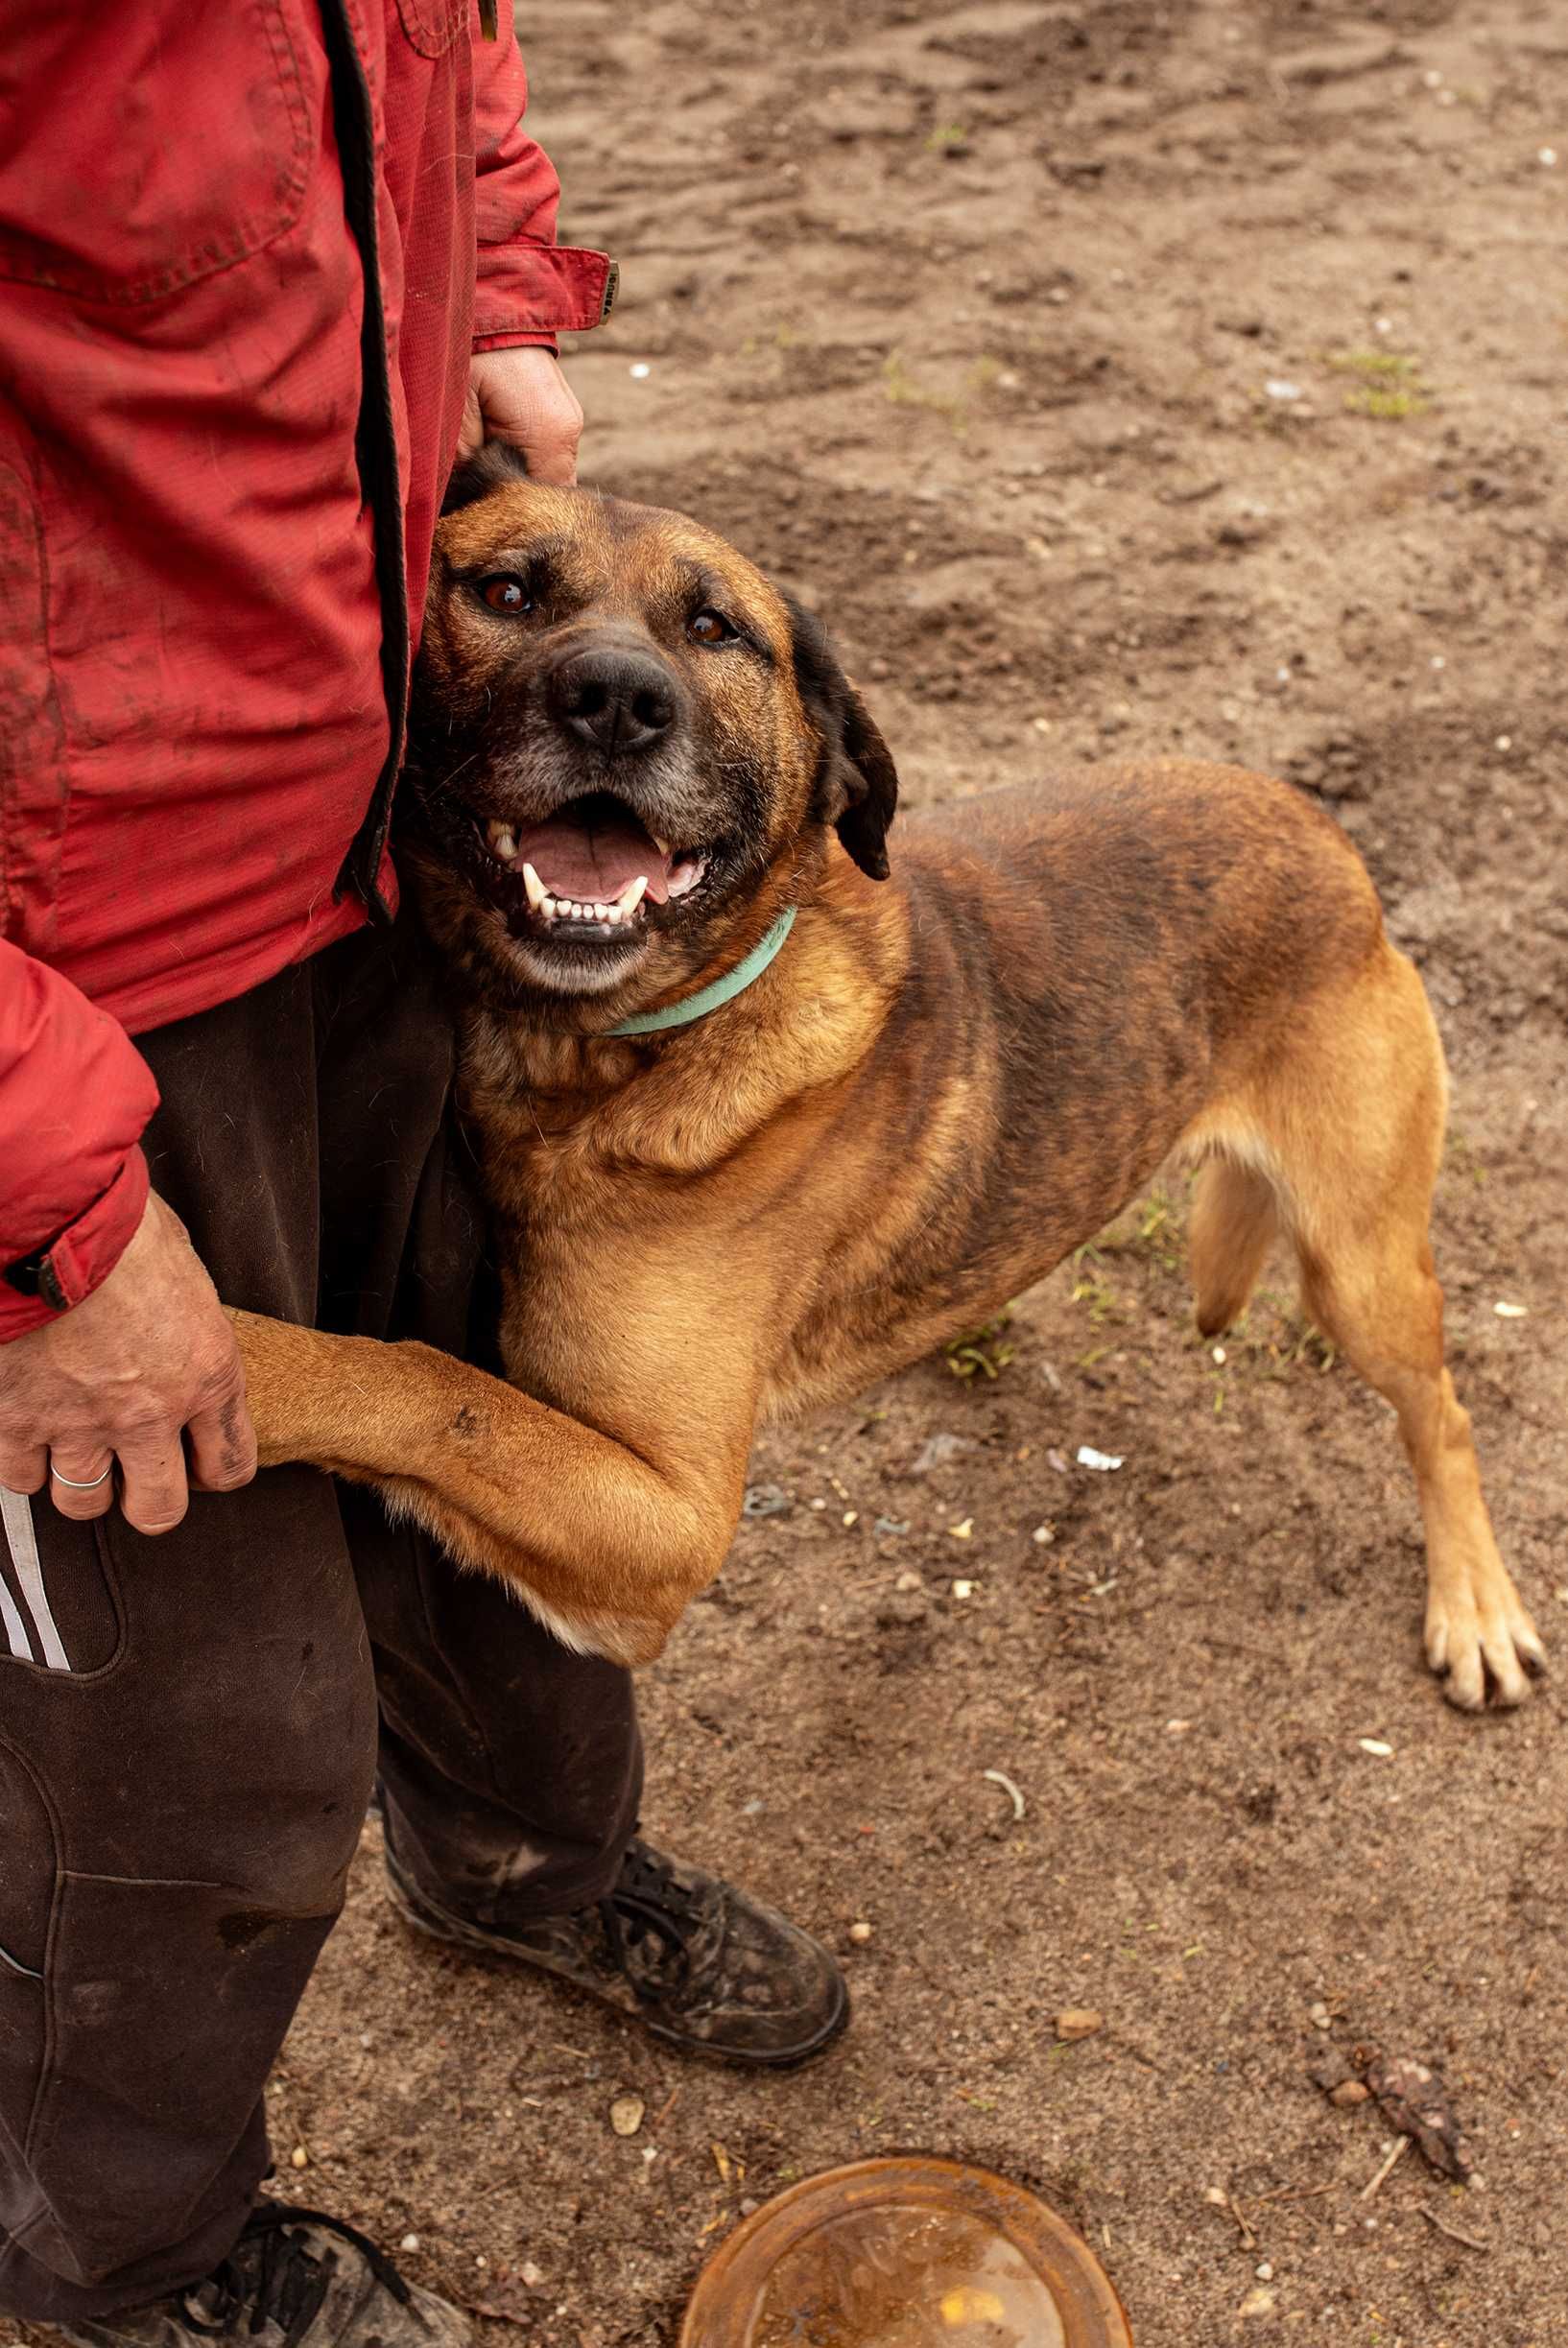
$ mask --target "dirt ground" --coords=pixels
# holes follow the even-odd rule
[[[855,2028],[814,2070],[762,2080],[684,2063],[578,2000],[412,1944],[381,1905],[374,1830],[273,2091],[288,2189],[372,2229],[418,2278],[493,2312],[488,2337],[562,2348],[667,2344],[698,2268],[742,2209],[813,2169],[900,2146],[968,2154],[1036,2185],[1099,2248],[1144,2348],[1281,2336],[1309,2348],[1542,2348],[1568,2341],[1568,1748],[1560,1676],[1516,1717],[1459,1718],[1420,1668],[1418,1522],[1390,1417],[1295,1322],[1283,1271],[1220,1360],[1190,1329],[1176,1181],[1033,1294],[960,1366],[932,1363],[757,1455],[788,1508],[743,1526],[727,1573],[646,1679],[651,1835],[731,1872],[823,1933],[853,1977]],[[585,477],[719,524],[827,614],[898,755],[910,800],[979,794],[1065,761],[1184,748],[1281,771],[1331,804],[1364,852],[1433,994],[1456,1076],[1453,1136],[1437,1223],[1456,1371],[1474,1414],[1503,1544],[1549,1642],[1568,1660],[1568,1248],[1562,1215],[1568,1145],[1568,715],[1563,704],[1568,29],[1549,0],[885,0],[567,5],[523,10],[538,128],[568,181],[564,232],[621,255],[623,307],[567,361],[590,417]],[[1485,2189],[1460,2195],[1410,2154],[1367,2201],[1390,2134],[1368,2109],[1334,2109],[1306,2069],[1324,2037],[1437,2062],[1474,2144]],[[1062,2048],[1054,2016],[1097,2007],[1105,2029]],[[630,2089],[650,2116],[623,2142],[607,2111]],[[959,1438],[944,1465],[915,1469],[935,1434]]]

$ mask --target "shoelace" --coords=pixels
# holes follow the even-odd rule
[[[690,1987],[692,1939],[703,1919],[698,1900],[676,1883],[668,1866],[645,1844],[634,1840],[628,1848],[621,1873],[610,1892],[596,1904],[618,1964],[641,2000],[653,2004]],[[630,1946],[650,1932],[661,1940],[678,1968],[674,1984],[638,1977],[628,1963]]]
[[[412,2291],[389,2258],[365,2235],[336,2215],[263,2199],[256,2204],[232,2253],[214,2270],[203,2289],[212,2291],[212,2320],[205,2319],[186,2298],[184,2315],[193,2332],[217,2337],[249,2303],[250,2310],[248,2332],[257,2337],[272,2320],[283,2331],[282,2348],[297,2348],[323,2305],[330,2281],[333,2261],[319,2261],[301,2241],[286,2230],[300,2223],[315,2223],[358,2250],[377,2279],[401,2305],[410,2303]],[[244,2255],[252,2245],[260,2250],[254,2261]]]

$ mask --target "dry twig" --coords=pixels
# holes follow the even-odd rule
[[[1364,2201],[1369,2200],[1377,2194],[1388,2177],[1409,2147],[1411,2137],[1401,2135],[1374,2176],[1363,2190],[1360,2198]]]
[[[1484,2255],[1490,2255],[1491,2245],[1477,2239],[1449,2224],[1434,2211],[1423,2206],[1421,2213],[1437,2231],[1447,2238]]]

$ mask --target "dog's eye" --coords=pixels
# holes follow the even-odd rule
[[[704,607],[697,612],[688,623],[688,633],[694,641],[706,646],[717,646],[736,640],[737,631],[720,612],[710,607]]]
[[[508,616],[525,615],[534,608],[534,600],[524,581],[513,575],[496,575],[479,581],[479,593],[491,609]]]

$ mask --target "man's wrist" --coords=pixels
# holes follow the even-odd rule
[[[151,1182],[141,1148],[132,1147],[107,1187],[72,1223],[0,1269],[0,1343],[10,1342],[84,1301],[113,1269],[143,1218]]]

